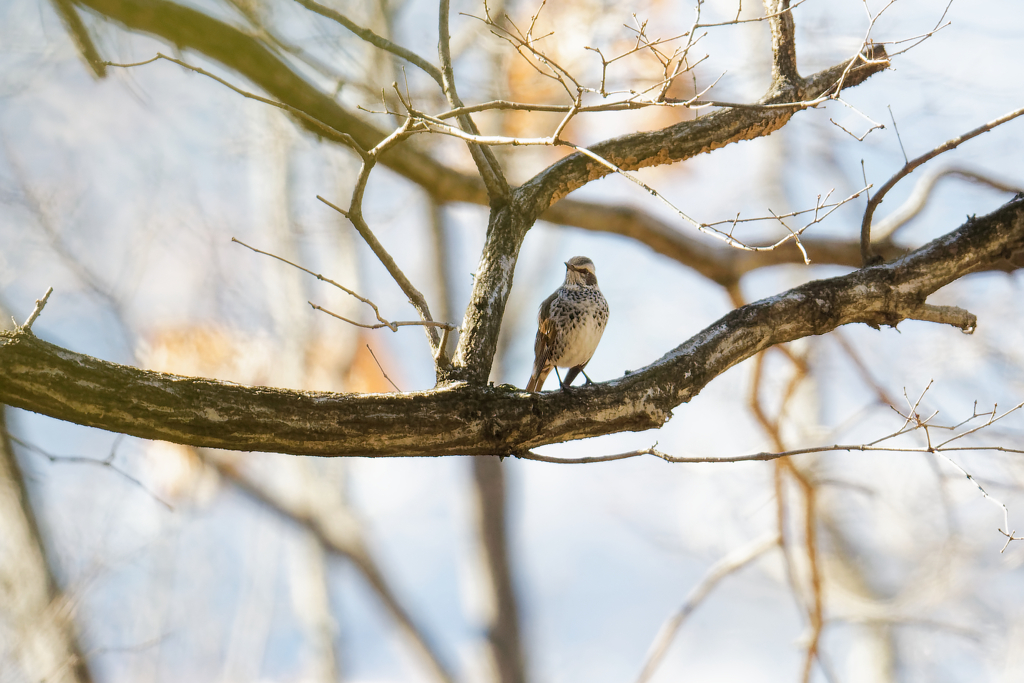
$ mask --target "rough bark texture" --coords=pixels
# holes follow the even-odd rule
[[[432,456],[455,454],[509,454],[540,445],[617,432],[659,428],[670,416],[672,409],[696,396],[708,382],[739,362],[772,345],[826,333],[844,324],[895,325],[906,318],[927,317],[920,309],[927,296],[956,279],[979,270],[1003,267],[1024,245],[1024,197],[1019,196],[996,211],[967,223],[904,257],[835,278],[815,281],[735,310],[649,366],[618,379],[568,391],[532,395],[509,386],[494,387],[454,383],[431,391],[400,394],[333,394],[254,387],[152,372],[106,362],[54,346],[23,330],[0,335],[0,401],[68,421],[141,437],[209,447],[315,455]]]
[[[382,139],[385,134],[344,109],[336,101],[297,74],[278,54],[254,37],[198,11],[164,0],[75,0],[130,29],[156,35],[181,48],[196,50],[236,71],[277,100],[352,138],[366,150]],[[483,384],[488,378],[519,251],[526,233],[536,220],[570,192],[611,172],[608,167],[578,152],[560,160],[492,206],[487,237],[452,367],[438,367],[438,379]],[[660,130],[634,133],[596,144],[590,149],[624,170],[677,162],[737,141],[761,137],[781,128],[801,106],[726,109]],[[867,56],[873,61],[844,62],[802,80],[796,72],[792,16],[788,13],[772,17],[773,79],[761,103],[774,104],[813,99],[839,87],[855,86],[888,66],[883,48],[872,48]],[[481,182],[450,169],[408,144],[383,156],[382,162],[425,189],[440,201],[488,202]],[[648,230],[649,222],[637,221],[629,226],[634,235],[664,253],[685,257],[687,241],[676,239],[666,243],[667,232]],[[599,209],[578,202],[586,211],[561,210],[575,225],[607,230]],[[343,139],[305,120],[297,121],[315,133],[339,141]],[[719,267],[716,280],[728,285],[730,273]],[[682,262],[703,262],[698,252]],[[730,258],[724,268],[736,265]]]
[[[723,109],[693,120],[684,121],[660,130],[634,133],[621,136],[590,146],[591,151],[626,171],[681,161],[725,146],[731,143],[765,136],[781,128],[801,107],[794,106],[763,109],[753,108]],[[522,205],[535,219],[567,194],[590,182],[613,172],[606,166],[581,153],[574,153],[563,158],[535,176],[521,187]],[[799,87],[781,89],[775,82],[760,103],[768,105],[815,99],[832,90],[848,66],[848,61],[819,72],[800,82]],[[857,85],[888,67],[883,48],[877,47],[868,51],[865,56],[872,61],[852,67],[844,82],[844,89]]]

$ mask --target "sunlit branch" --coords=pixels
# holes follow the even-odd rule
[[[456,109],[464,106],[457,92],[450,49],[449,17],[450,13],[449,0],[440,0],[438,9],[439,25],[438,51],[441,64],[442,88],[450,106]],[[508,201],[510,189],[499,164],[491,149],[470,143],[469,150],[492,200]],[[468,114],[462,114],[457,118],[463,130],[474,135],[480,135],[479,129]]]
[[[366,324],[357,322],[342,316],[311,302],[306,302],[315,310],[320,311],[335,318],[351,324],[355,326],[367,329],[376,329],[387,328],[394,332],[400,327],[405,326],[431,326],[441,328],[449,332],[459,328],[451,323],[432,321],[387,321],[375,324]]]
[[[319,195],[316,198],[347,218],[374,253],[417,310],[423,321],[433,321],[429,308],[424,297],[411,282],[376,237],[363,218],[361,209],[362,191],[369,173],[373,166],[374,161],[372,157],[364,161],[360,174],[360,179],[356,184],[349,210],[345,211]],[[440,337],[435,326],[425,326],[432,352],[436,353],[440,343]],[[442,353],[438,357],[442,365],[446,364],[447,358]]]
[[[34,307],[29,316],[21,327],[26,330],[30,330],[32,325],[41,313],[53,291],[53,287],[48,287],[48,288],[42,297],[36,300]],[[15,325],[17,328],[17,324],[15,320]]]

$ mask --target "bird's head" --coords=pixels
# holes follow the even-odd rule
[[[582,256],[576,256],[565,262],[567,270],[565,282],[568,284],[579,284],[591,286],[596,286],[597,282],[595,266],[593,262],[590,258]]]

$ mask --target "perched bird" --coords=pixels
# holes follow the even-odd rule
[[[567,269],[564,283],[541,304],[538,317],[539,324],[535,344],[535,359],[531,377],[526,387],[526,391],[539,392],[552,369],[558,367],[569,368],[564,380],[559,379],[562,389],[567,389],[578,374],[582,372],[594,353],[608,321],[609,307],[598,286],[594,264],[590,258],[577,256],[564,263]],[[592,382],[584,373],[588,385]]]

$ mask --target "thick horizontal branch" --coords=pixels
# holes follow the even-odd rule
[[[0,335],[0,402],[64,420],[141,437],[200,446],[314,455],[431,456],[454,454],[511,454],[537,446],[610,433],[657,428],[670,418],[672,409],[696,396],[710,381],[738,363],[771,346],[830,331],[844,324],[892,325],[920,315],[927,295],[972,272],[993,268],[1024,249],[1024,197],[1019,196],[995,212],[969,222],[904,257],[840,277],[812,282],[735,310],[647,367],[612,381],[570,390],[533,395],[509,386],[494,387],[453,384],[426,392],[364,395],[290,391],[163,374],[110,363],[54,346],[21,329]]]

